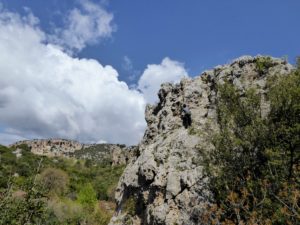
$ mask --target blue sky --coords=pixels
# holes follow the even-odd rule
[[[126,3],[121,0],[113,0],[109,1],[93,1],[97,4],[101,4],[114,15],[114,23],[117,28],[110,39],[88,47],[78,54],[79,57],[95,58],[103,64],[113,65],[120,73],[120,78],[128,82],[129,71],[123,70],[124,59],[126,55],[132,62],[134,70],[141,73],[148,64],[158,63],[166,56],[184,63],[191,76],[198,75],[204,70],[219,64],[223,64],[234,58],[246,54],[250,55],[265,54],[280,57],[287,55],[292,63],[300,51],[299,39],[300,33],[299,25],[300,17],[300,1],[294,0],[254,0],[250,1],[230,0],[226,1],[214,0],[206,1],[192,0],[188,1],[176,0],[154,0],[150,1],[142,0],[132,0]],[[34,15],[39,18],[42,28],[47,31],[55,24],[62,24],[62,15],[79,3],[75,1],[63,0],[50,0],[46,1],[34,0],[25,1],[19,0],[2,0],[3,5],[8,9],[22,13],[24,5],[31,9]]]
[[[279,57],[288,57],[291,64],[300,52],[299,38],[300,0],[255,0],[249,1],[227,0],[192,0],[188,1],[176,0],[133,0],[129,1],[117,0],[0,0],[1,5],[0,16],[0,48],[2,52],[0,59],[0,143],[7,144],[20,139],[59,137],[75,139],[85,142],[106,142],[136,144],[140,139],[145,129],[144,110],[146,103],[155,103],[157,99],[156,94],[161,82],[169,81],[174,82],[178,81],[183,77],[192,77],[219,64],[224,64],[239,56],[263,54]]]

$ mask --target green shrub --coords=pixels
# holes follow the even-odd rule
[[[83,209],[82,205],[74,201],[67,199],[58,199],[54,198],[49,201],[48,204],[49,211],[52,212],[52,218],[55,222],[55,220],[59,222],[59,224],[80,224],[80,223],[83,219],[85,213]]]
[[[31,182],[25,187],[25,195],[20,197],[13,196],[11,189],[8,189],[3,196],[0,197],[0,208],[1,206],[0,215],[0,224],[9,224],[13,225],[26,224],[46,224],[48,215],[46,205],[46,199],[43,197],[44,193],[41,187],[38,186]]]
[[[4,153],[10,150],[5,146],[1,145],[0,146],[0,154]]]
[[[255,94],[255,90],[248,90],[243,96],[228,82],[218,87],[218,94],[217,109],[220,132],[214,136],[214,142],[215,149],[211,153],[206,171],[211,177],[210,185],[214,195],[215,203],[207,207],[207,214],[202,215],[201,219],[207,224],[296,224],[300,219],[299,212],[300,192],[300,150],[300,73],[299,69],[284,78],[275,79],[271,82],[268,97],[270,104],[270,113],[266,118],[262,117],[260,110],[260,96]]]
[[[66,192],[68,187],[69,182],[69,178],[67,174],[67,173],[62,170],[54,168],[46,168],[41,174],[39,178],[39,180],[41,183],[42,187],[46,189],[48,192],[60,195]]]
[[[130,196],[125,202],[123,206],[123,210],[128,214],[132,216],[134,216],[136,213],[136,204],[137,204],[136,200],[134,196]]]
[[[21,158],[18,158],[11,152],[15,150],[4,146],[0,146],[0,208],[0,224],[24,224],[25,219],[30,224],[47,224],[51,225],[66,224],[85,224],[96,225],[108,224],[111,214],[101,208],[96,204],[98,200],[103,199],[113,201],[115,188],[123,171],[126,166],[118,166],[112,167],[109,163],[93,161],[78,160],[62,158],[48,158],[43,156],[33,155],[27,145],[18,147],[23,149]],[[15,198],[15,194],[23,192],[27,194],[22,198]],[[15,172],[19,174],[14,176]]]
[[[19,148],[26,152],[30,152],[31,151],[30,147],[26,144],[21,144],[16,147]]]
[[[94,206],[97,200],[96,195],[96,193],[91,183],[83,184],[79,191],[78,195],[78,199],[79,203],[80,203],[86,206]]]
[[[259,74],[265,74],[272,65],[272,61],[271,57],[261,57],[257,59],[255,63],[256,64],[256,68]]]

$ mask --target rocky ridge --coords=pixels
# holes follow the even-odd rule
[[[29,140],[19,141],[9,146],[12,147],[16,147],[19,145],[27,145],[30,149],[32,153],[39,155],[50,156],[50,157],[59,156],[66,156],[70,153],[84,148],[84,145],[76,141],[69,140],[63,139],[37,139],[33,140]]]
[[[125,165],[132,161],[136,159],[137,155],[137,147],[135,146],[129,146],[114,144],[92,144],[94,145],[85,146],[80,150],[78,150],[74,152],[69,152],[68,157],[76,158],[81,159],[88,159],[93,161],[112,164],[113,166],[118,165]]]
[[[116,192],[117,209],[109,225],[122,225],[127,224],[142,225],[191,225],[202,224],[199,218],[205,204],[210,202],[211,195],[207,185],[209,178],[204,176],[202,159],[203,153],[207,153],[214,148],[210,138],[218,129],[216,103],[218,94],[217,86],[227,81],[235,85],[242,95],[248,88],[255,88],[262,98],[261,105],[261,113],[267,115],[269,107],[266,97],[267,87],[267,80],[277,75],[283,76],[291,72],[294,68],[284,60],[260,56],[255,57],[244,56],[227,65],[218,66],[211,70],[205,71],[199,76],[192,79],[184,79],[178,84],[164,83],[158,93],[159,103],[155,105],[147,105],[145,114],[147,126],[144,136],[138,147],[138,158],[128,164],[119,182]],[[192,113],[192,127],[184,129],[180,115],[183,102],[188,105]]]
[[[130,162],[136,158],[137,150],[136,146],[125,147],[125,145],[111,144],[82,144],[76,141],[63,139],[38,139],[34,140],[29,140],[19,141],[9,146],[12,147],[16,147],[15,154],[19,157],[21,157],[22,153],[20,148],[17,147],[23,144],[27,145],[30,149],[32,153],[45,156],[52,157],[67,157],[81,159],[88,159],[93,161],[105,163],[109,163],[113,165],[124,165]]]

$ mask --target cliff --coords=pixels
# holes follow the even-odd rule
[[[22,154],[18,146],[24,144],[28,146],[32,153],[45,156],[52,157],[67,157],[81,159],[87,159],[91,160],[95,162],[105,163],[109,163],[113,165],[124,165],[130,162],[136,158],[137,150],[136,146],[132,146],[126,147],[125,145],[111,144],[82,144],[76,141],[71,140],[59,139],[39,139],[34,140],[27,140],[16,142],[9,147],[16,147],[17,149],[15,152],[19,158]]]
[[[37,139],[33,140],[26,140],[17,142],[11,145],[10,147],[16,147],[23,144],[28,146],[30,148],[31,152],[38,155],[51,156],[51,157],[58,156],[65,156],[71,152],[74,152],[80,150],[84,147],[84,145],[76,141],[61,139]]]
[[[184,79],[178,84],[164,83],[158,93],[159,103],[155,105],[148,105],[145,114],[147,126],[144,136],[138,147],[139,155],[137,159],[128,164],[119,182],[116,192],[117,209],[114,216],[110,221],[110,225],[132,224],[137,225],[159,224],[168,225],[189,225],[202,224],[199,218],[205,204],[210,202],[212,197],[208,185],[209,178],[204,175],[203,157],[214,148],[211,137],[219,128],[217,117],[216,104],[218,94],[217,86],[227,81],[233,84],[238,89],[242,96],[244,92],[250,88],[254,88],[261,97],[260,107],[262,115],[267,115],[269,108],[269,104],[266,98],[267,80],[277,75],[283,76],[291,72],[293,67],[284,60],[259,56],[255,57],[245,56],[234,60],[231,64],[220,66],[204,72],[199,76],[192,79]],[[188,105],[192,114],[192,126],[187,129],[183,127],[180,115],[183,103]]]

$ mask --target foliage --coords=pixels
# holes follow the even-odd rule
[[[49,192],[60,195],[66,192],[69,183],[69,179],[67,173],[60,169],[52,168],[46,168],[41,174],[39,178],[40,182],[41,182],[41,186]]]
[[[96,203],[97,199],[96,197],[96,193],[93,187],[90,183],[83,185],[79,192],[78,197],[78,201],[82,204],[86,206],[88,206],[92,205],[92,206]]]
[[[109,163],[103,162],[103,163],[94,161],[93,163],[82,160],[62,158],[49,158],[32,154],[27,145],[18,146],[21,151],[22,156],[17,158],[14,152],[17,148],[8,148],[0,145],[0,204],[1,208],[0,213],[0,224],[32,224],[73,224],[106,225],[112,215],[99,206],[99,201],[103,199],[110,201],[110,204],[114,205],[113,198],[114,190],[125,166],[118,166],[112,167]]]
[[[197,135],[197,131],[195,127],[193,125],[189,127],[188,130],[188,134],[191,135]]]
[[[64,224],[62,223],[69,224],[80,224],[80,222],[84,216],[84,211],[82,205],[73,201],[69,199],[58,199],[54,198],[49,200],[48,203],[49,210],[51,211],[52,215],[52,221],[56,221],[60,224]]]
[[[206,170],[212,178],[210,184],[213,191],[215,202],[207,207],[207,212],[200,217],[208,224],[295,224],[300,221],[300,163],[300,75],[299,68],[288,76],[272,80],[269,84],[270,88],[267,96],[270,103],[270,111],[268,116],[263,117],[260,109],[261,97],[253,90],[249,90],[244,93],[239,93],[229,81],[218,87],[218,97],[217,108],[220,131],[214,138],[215,149],[212,153]],[[264,62],[259,62],[266,66]]]
[[[287,78],[280,78],[275,82],[273,82],[268,96],[271,103],[271,109],[269,121],[271,146],[274,147],[270,151],[280,162],[278,163],[285,163],[285,165],[282,169],[278,168],[280,171],[290,178],[295,177],[294,171],[294,167],[299,166],[300,154],[300,70],[298,69]]]
[[[36,183],[34,178],[25,183],[22,191],[14,191],[14,183],[8,183],[8,188],[2,194],[0,198],[0,208],[1,206],[0,215],[0,224],[46,224],[48,214],[47,210],[45,194],[43,189]]]
[[[130,196],[125,202],[123,207],[125,212],[127,212],[127,214],[134,216],[136,213],[136,207],[137,203],[135,198],[134,196]]]
[[[300,66],[300,57],[297,57],[296,60],[296,66],[299,74]]]
[[[261,75],[266,73],[269,67],[270,68],[272,65],[272,61],[271,57],[260,57],[256,60],[255,65],[256,63],[256,68],[259,74],[261,74]]]
[[[125,167],[124,165],[120,165],[122,166],[117,166],[113,167],[109,166],[110,167],[103,167],[99,170],[98,174],[95,179],[95,189],[97,192],[97,198],[101,200],[105,200],[112,201],[114,200],[114,192],[120,177]]]

